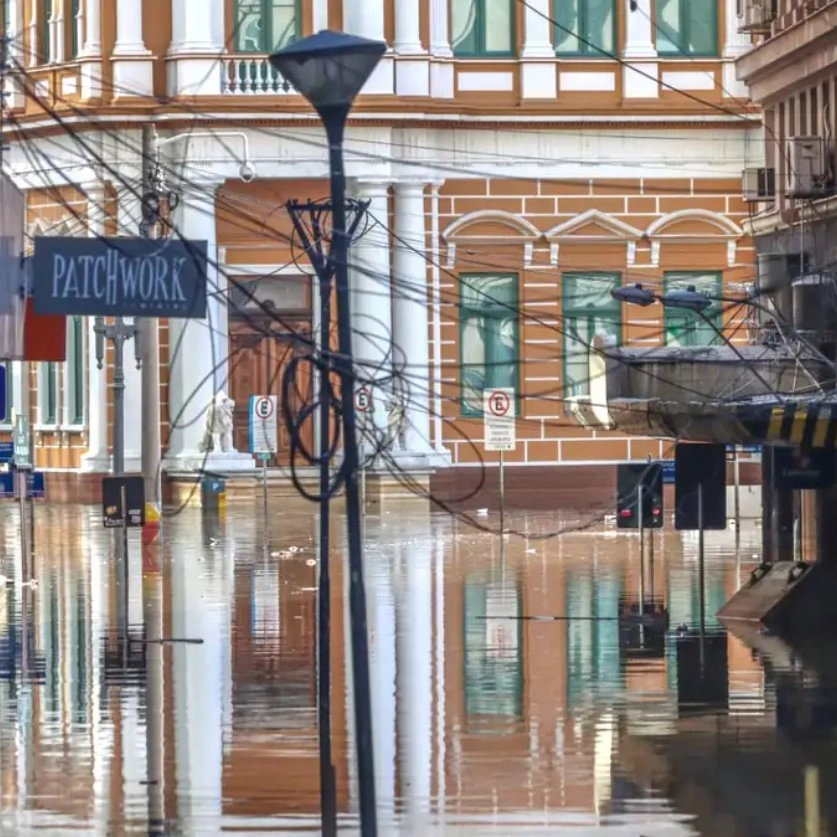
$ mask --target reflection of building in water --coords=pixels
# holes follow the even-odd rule
[[[480,818],[533,812],[542,819],[567,810],[595,817],[626,789],[612,778],[618,735],[629,705],[640,730],[677,694],[666,689],[672,658],[621,662],[617,616],[620,599],[637,596],[636,539],[567,535],[530,554],[522,540],[509,539],[503,563],[488,538],[469,529],[452,534],[448,525],[383,519],[366,556],[375,750],[382,820],[398,815],[407,833],[425,834],[432,808]],[[316,567],[308,565],[311,551],[283,559],[264,557],[256,545],[236,540],[237,563],[233,565],[222,530],[198,547],[175,546],[164,562],[163,604],[166,636],[204,640],[201,644],[165,648],[163,792],[166,812],[185,833],[208,833],[222,818],[316,816],[319,808],[316,700]],[[45,536],[38,567],[40,586],[34,595],[35,652],[45,661],[44,683],[0,685],[0,772],[7,801],[86,822],[98,811],[113,823],[143,819],[146,802],[146,693],[143,679],[105,678],[103,637],[118,626],[118,573],[115,563],[104,556],[100,534],[87,555],[76,547],[79,531]],[[355,804],[351,703],[346,698],[350,668],[345,627],[343,553],[335,549],[332,564],[332,685],[334,748],[339,810],[347,814]],[[666,536],[657,543],[657,592],[683,621],[696,616],[694,595],[678,599],[678,588],[692,583],[679,538]],[[758,694],[760,667],[730,639],[730,703],[734,707],[735,690]],[[282,531],[283,544],[309,543],[311,522],[292,521]],[[733,585],[731,570],[712,561],[706,589]],[[132,575],[129,622],[142,615],[143,584]],[[171,522],[173,543],[179,543],[178,529],[200,528],[188,515]],[[545,622],[520,617],[561,614],[572,618]]]

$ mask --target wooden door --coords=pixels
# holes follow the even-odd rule
[[[229,337],[230,343],[229,371],[230,395],[235,402],[234,417],[234,442],[237,450],[243,452],[249,451],[249,401],[251,395],[266,394],[265,362],[263,356],[263,336],[249,328],[231,324]]]
[[[235,443],[238,450],[249,451],[249,403],[251,395],[275,395],[279,399],[278,432],[279,454],[269,465],[289,465],[291,435],[283,419],[282,401],[283,397],[283,382],[289,365],[294,358],[306,353],[311,332],[309,322],[291,324],[291,329],[278,330],[275,322],[262,330],[249,323],[230,323],[230,395],[235,401]],[[314,397],[311,365],[305,361],[296,365],[293,384],[287,388],[291,415],[297,415],[304,406],[311,403]],[[314,438],[314,423],[309,419],[300,429],[300,437],[307,450],[312,450]],[[296,464],[301,467],[305,464],[300,458]]]

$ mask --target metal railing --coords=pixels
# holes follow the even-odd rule
[[[222,68],[221,91],[223,95],[287,95],[295,93],[287,81],[270,63],[267,55],[246,54],[248,55],[235,55],[224,58],[221,63]]]

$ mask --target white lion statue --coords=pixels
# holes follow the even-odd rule
[[[205,425],[205,433],[202,448],[203,452],[234,452],[233,435],[233,419],[235,403],[224,391],[218,391],[206,410]]]
[[[403,451],[405,446],[405,438],[408,422],[403,396],[397,392],[393,392],[387,399],[386,405],[387,417],[387,425],[386,444],[387,448],[395,452]]]

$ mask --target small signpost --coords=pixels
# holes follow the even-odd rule
[[[484,391],[483,413],[484,417],[484,449],[489,452],[500,452],[499,473],[500,511],[500,522],[501,538],[505,533],[505,496],[504,473],[504,453],[516,450],[515,399],[515,390],[511,388],[497,388]]]
[[[372,393],[369,387],[365,386],[362,386],[356,390],[354,398],[356,411],[360,413],[368,413],[373,411],[373,400]]]
[[[125,476],[121,477],[105,477],[102,481],[103,528],[141,528],[145,522],[145,508],[144,481],[142,476]]]
[[[27,416],[17,415],[13,433],[13,439],[14,463],[15,467],[21,470],[29,469],[32,467],[30,446],[30,429],[29,420]]]
[[[267,527],[268,505],[267,478],[267,463],[278,451],[278,396],[260,395],[250,397],[249,410],[249,430],[250,452],[257,456],[262,464],[263,492],[263,503],[265,519],[265,527]]]
[[[102,498],[103,526],[107,529],[121,529],[122,549],[121,557],[124,606],[127,612],[129,581],[128,528],[142,528],[145,523],[145,483],[142,475],[136,476],[125,476],[105,477],[102,481]]]

